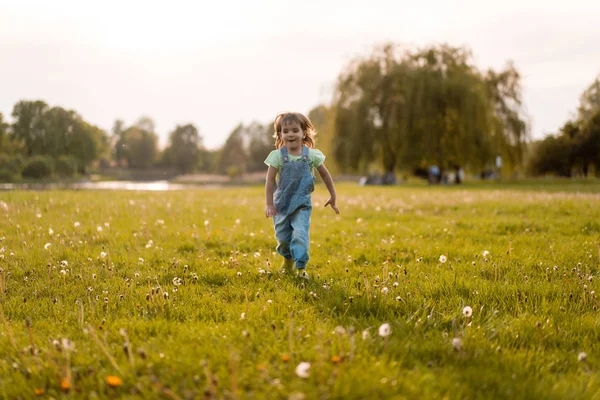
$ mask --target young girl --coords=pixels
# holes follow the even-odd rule
[[[336,193],[331,175],[323,163],[326,158],[321,151],[314,149],[315,128],[307,117],[297,112],[284,112],[277,116],[274,123],[274,134],[276,150],[272,151],[264,162],[268,165],[266,180],[266,217],[273,217],[274,222],[275,236],[278,242],[277,251],[284,259],[283,268],[288,269],[295,265],[297,276],[304,279],[309,279],[305,269],[308,259],[310,218],[312,210],[311,194],[314,189],[314,180],[313,169],[317,169],[331,196],[324,206],[329,205],[339,215],[339,210],[336,205]],[[277,173],[279,177],[276,183]]]

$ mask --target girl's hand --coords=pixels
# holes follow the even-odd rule
[[[326,207],[329,205],[330,205],[332,209],[337,213],[335,214],[340,214],[340,212],[335,203],[336,203],[336,199],[334,198],[330,198],[325,204],[324,206]]]
[[[267,218],[275,216],[277,214],[276,209],[274,205],[267,205],[265,210],[265,214]]]

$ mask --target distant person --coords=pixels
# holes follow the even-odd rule
[[[303,279],[309,279],[306,268],[309,257],[309,232],[312,209],[311,193],[314,189],[314,168],[318,171],[331,196],[324,205],[329,206],[339,215],[339,210],[336,204],[336,193],[332,177],[324,164],[325,157],[322,152],[314,148],[314,136],[316,132],[310,120],[304,115],[294,112],[284,112],[277,116],[274,123],[275,150],[270,153],[264,162],[268,167],[266,181],[266,217],[273,217],[275,236],[278,242],[276,251],[285,259],[281,267],[289,271],[295,266],[296,275]]]

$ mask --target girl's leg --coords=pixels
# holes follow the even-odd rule
[[[300,269],[304,269],[309,259],[308,249],[309,251],[309,230],[312,207],[304,207],[306,208],[301,208],[288,217],[293,231],[293,233],[290,244],[291,254],[296,264],[296,268]]]
[[[292,228],[288,218],[286,215],[280,215],[278,214],[273,217],[275,233],[275,236],[278,242],[276,250],[282,256],[287,259],[292,259],[292,254],[290,250],[290,243],[292,239]]]

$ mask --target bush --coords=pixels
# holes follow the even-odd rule
[[[0,168],[0,183],[10,183],[18,181],[19,179],[18,175],[16,174],[12,171],[8,169],[1,167]]]
[[[16,155],[12,156],[7,154],[0,154],[0,168],[11,172],[16,175],[20,175],[22,170],[24,166],[24,158],[20,155]]]
[[[76,157],[65,155],[59,157],[56,161],[55,166],[55,171],[58,176],[63,177],[74,177],[77,173],[77,162]]]
[[[52,175],[54,167],[54,163],[51,157],[45,156],[35,156],[28,159],[22,172],[22,176],[26,178],[40,179],[49,177]]]

